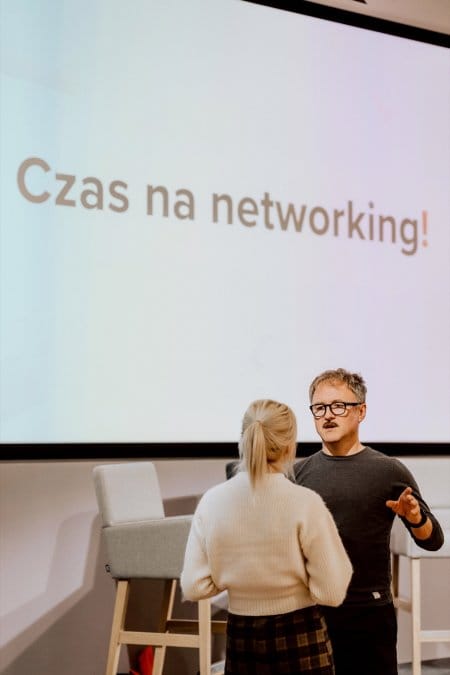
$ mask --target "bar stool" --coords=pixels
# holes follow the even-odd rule
[[[421,675],[421,644],[427,642],[450,642],[450,612],[449,616],[449,628],[441,630],[424,630],[421,625],[421,563],[422,559],[439,558],[450,558],[450,508],[434,508],[433,513],[441,525],[445,538],[444,544],[439,551],[427,551],[417,546],[399,518],[395,518],[391,536],[390,546],[392,557],[392,586],[395,606],[397,610],[403,610],[411,613],[412,627],[412,675]],[[410,598],[399,597],[399,559],[402,555],[410,561],[411,583],[410,581]],[[450,572],[448,581],[450,584]]]
[[[172,616],[176,590],[183,564],[185,548],[192,519],[192,515],[165,517],[158,479],[154,465],[150,462],[129,462],[96,466],[93,470],[94,482],[98,505],[102,521],[102,533],[106,546],[108,570],[116,581],[116,595],[106,670],[106,675],[116,675],[121,645],[145,645],[154,647],[153,675],[162,675],[167,647],[185,647],[198,649],[200,675],[210,675],[211,665],[211,632],[225,633],[226,621],[211,621],[211,604],[209,599],[198,601],[198,620],[176,619]],[[158,630],[154,632],[130,631],[125,626],[131,579],[161,579],[165,581],[165,587]]]

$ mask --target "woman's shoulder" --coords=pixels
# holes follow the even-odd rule
[[[322,498],[317,492],[310,488],[296,483],[292,480],[287,477],[282,487],[290,494],[291,498],[297,500],[302,500],[306,504],[310,504],[313,506],[317,506],[319,504],[324,503]]]
[[[203,508],[207,508],[211,504],[229,498],[233,493],[238,491],[244,482],[241,474],[237,474],[229,479],[210,487],[204,492],[199,501],[199,507],[201,504]]]

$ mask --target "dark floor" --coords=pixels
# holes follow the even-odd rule
[[[441,659],[426,661],[422,662],[422,675],[450,675],[450,658],[444,658],[446,659]],[[406,664],[402,664],[398,666],[398,671],[399,675],[412,675],[412,667],[410,663]],[[223,673],[223,662],[216,664],[216,667],[212,666],[211,675],[213,675],[217,672]]]
[[[422,662],[422,675],[450,675],[450,658],[444,658],[446,659],[441,659],[426,661]],[[410,663],[399,665],[398,670],[399,675],[412,675],[412,667]],[[211,671],[211,675],[219,671],[213,666]],[[217,663],[216,666],[223,665],[223,661],[221,664]],[[220,668],[220,673],[223,673],[222,668]]]
[[[422,675],[450,675],[450,658],[441,659],[433,660],[422,662]],[[412,668],[411,664],[401,664],[398,668],[399,675],[412,675]]]
[[[439,659],[427,661],[422,662],[422,675],[450,675],[450,658],[445,658],[443,659]],[[411,664],[401,664],[398,668],[399,675],[411,675],[412,671],[412,667]]]

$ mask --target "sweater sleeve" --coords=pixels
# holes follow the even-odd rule
[[[196,601],[216,595],[222,590],[217,588],[212,579],[209,565],[204,536],[202,530],[202,521],[200,515],[196,512],[194,515],[186,547],[183,569],[181,574],[180,581],[181,589],[185,600]]]
[[[344,601],[353,571],[351,563],[338,532],[334,519],[320,496],[314,493],[315,499],[308,522],[302,527],[300,534],[300,543],[305,559],[307,572],[309,576],[309,588],[311,596],[317,604],[337,607]]]

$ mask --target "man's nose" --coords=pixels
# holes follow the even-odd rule
[[[331,409],[331,404],[326,404],[325,407],[325,413],[324,417],[327,419],[334,418],[335,416]]]

